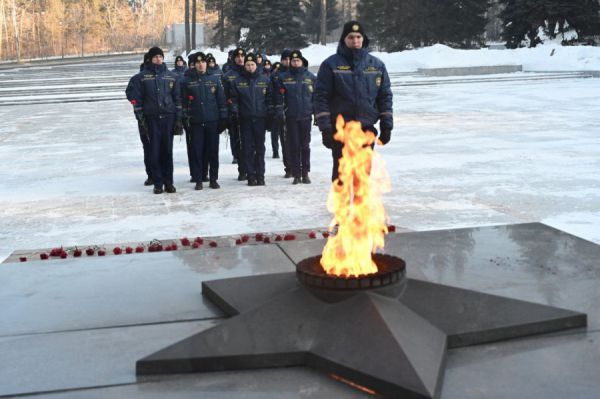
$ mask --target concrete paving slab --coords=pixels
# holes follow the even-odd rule
[[[242,247],[206,249],[199,251],[181,251],[120,256],[85,258],[17,264],[0,268],[0,279],[2,286],[0,293],[0,306],[3,316],[0,320],[0,336],[153,323],[221,317],[222,313],[201,296],[201,281],[214,279],[294,270],[293,263],[274,245]]]
[[[182,339],[191,334],[214,325],[212,321],[202,321],[104,329],[48,334],[40,334],[0,338],[0,352],[3,364],[0,370],[0,396],[46,392],[131,383],[136,383],[135,362],[138,358],[161,348],[178,338]]]

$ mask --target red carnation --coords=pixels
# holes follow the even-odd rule
[[[40,256],[41,259],[44,260],[48,260],[49,258],[49,257],[47,253],[41,253]]]
[[[241,238],[242,242],[246,243],[247,242],[249,241],[249,236],[247,235],[243,235]]]
[[[126,254],[132,254],[134,250],[133,249],[132,247],[128,246],[125,250]]]
[[[135,248],[135,252],[138,253],[143,253],[144,251],[144,247],[142,246],[138,246]]]
[[[257,233],[255,236],[255,240],[258,241],[263,241],[264,237],[265,236],[261,233]]]
[[[203,239],[200,237],[196,237],[194,241],[195,242],[196,242],[200,245],[204,244],[203,243]]]
[[[186,237],[185,237],[181,239],[181,244],[184,246],[190,246],[190,240]]]
[[[115,247],[113,250],[113,254],[116,255],[120,255],[122,253],[122,249],[119,247]]]
[[[98,256],[105,256],[106,253],[105,250],[101,249],[102,250],[98,250]]]
[[[295,240],[296,238],[297,237],[293,234],[287,234],[284,236],[284,240],[287,241]]]
[[[236,245],[240,245],[242,244],[242,240],[239,238],[237,239],[236,239],[235,243]]]
[[[275,240],[276,241],[280,241],[282,240],[282,236],[280,235],[276,235]]]
[[[197,249],[200,247],[200,242],[199,244],[196,240],[192,245],[192,248]]]
[[[133,105],[136,105],[137,103],[138,102],[134,99],[129,102]]]
[[[94,255],[94,251],[95,252],[93,248],[89,247],[86,249],[86,253],[89,257],[90,256]]]
[[[233,102],[231,98],[228,98],[227,100],[227,104],[232,104]]]
[[[316,233],[314,231],[310,231],[312,232],[309,232],[308,237],[312,239],[315,239],[316,237]]]
[[[27,261],[27,257],[23,256],[21,257],[19,257],[20,262],[25,262]]]
[[[173,243],[171,244],[172,250],[178,250],[178,245],[176,243]]]
[[[396,230],[396,226],[394,225],[388,225],[388,232],[395,232]]]
[[[169,245],[165,247],[164,250],[167,251],[171,251],[172,249],[173,248]]]
[[[271,238],[267,236],[265,238],[264,236],[263,243],[267,244],[271,243]]]
[[[328,238],[330,234],[328,233],[330,232],[323,232],[322,234],[324,238]]]
[[[60,254],[60,257],[63,259],[67,258],[68,255],[66,251],[62,251]]]
[[[193,101],[194,99],[195,98],[191,95],[189,95],[188,98],[189,101]]]
[[[285,94],[286,91],[285,88],[281,87],[283,88],[280,88],[280,92],[282,95]]]
[[[73,256],[76,257],[80,257],[82,255],[82,251],[80,249],[76,248],[73,252]]]
[[[218,243],[215,241],[211,241],[209,244],[209,246],[214,248],[218,246]]]
[[[50,253],[51,256],[60,256],[63,250],[62,247],[60,248],[53,248]]]

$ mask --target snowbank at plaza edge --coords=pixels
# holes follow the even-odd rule
[[[380,52],[371,53],[384,61],[389,72],[408,72],[415,71],[420,68],[434,68],[501,65],[522,65],[524,71],[571,71],[594,70],[600,71],[600,47],[586,46],[562,46],[558,44],[553,43],[531,48],[494,50],[485,48],[481,49],[467,50],[454,49],[444,45],[438,44],[428,47],[392,53]],[[302,53],[312,66],[318,65],[336,51],[337,43],[331,43],[325,46],[315,45],[302,49]],[[210,48],[203,51],[213,53],[219,65],[225,63],[228,53]],[[279,55],[273,55],[268,58],[273,62],[279,61]]]

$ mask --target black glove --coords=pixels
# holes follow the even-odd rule
[[[334,134],[332,129],[326,129],[321,132],[322,136],[322,142],[325,147],[329,149],[333,149],[334,140],[333,136]]]
[[[221,119],[218,121],[217,130],[217,131],[219,134],[226,130],[228,123],[227,119]]]
[[[183,127],[187,130],[189,130],[191,126],[191,118],[188,116],[184,115],[183,119],[182,120]]]
[[[230,123],[235,124],[237,124],[239,119],[239,116],[237,112],[232,112],[230,116]]]
[[[173,131],[173,135],[182,135],[183,133],[183,124],[181,119],[177,119],[174,124]]]
[[[391,131],[389,130],[382,130],[379,136],[379,139],[383,145],[385,145],[390,141],[391,135]]]
[[[139,127],[144,134],[147,135],[149,134],[149,130],[148,125],[145,119],[145,118],[142,117],[142,120],[138,119],[138,123]]]
[[[273,120],[273,114],[272,116],[271,114],[267,116],[265,120],[265,126],[267,131],[271,131],[272,130]]]

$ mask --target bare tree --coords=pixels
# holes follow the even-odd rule
[[[185,23],[185,36],[186,48],[186,52],[190,52],[190,25],[189,4],[189,0],[185,0],[184,7],[185,5],[185,12],[184,10],[185,16],[185,20],[184,25]]]
[[[321,6],[320,27],[320,44],[322,45],[326,45],[327,25],[327,1],[325,0],[321,0]]]
[[[197,6],[197,1],[195,0],[191,0],[192,2],[192,15],[191,20],[192,28],[191,26],[192,48],[196,50],[196,26]]]

